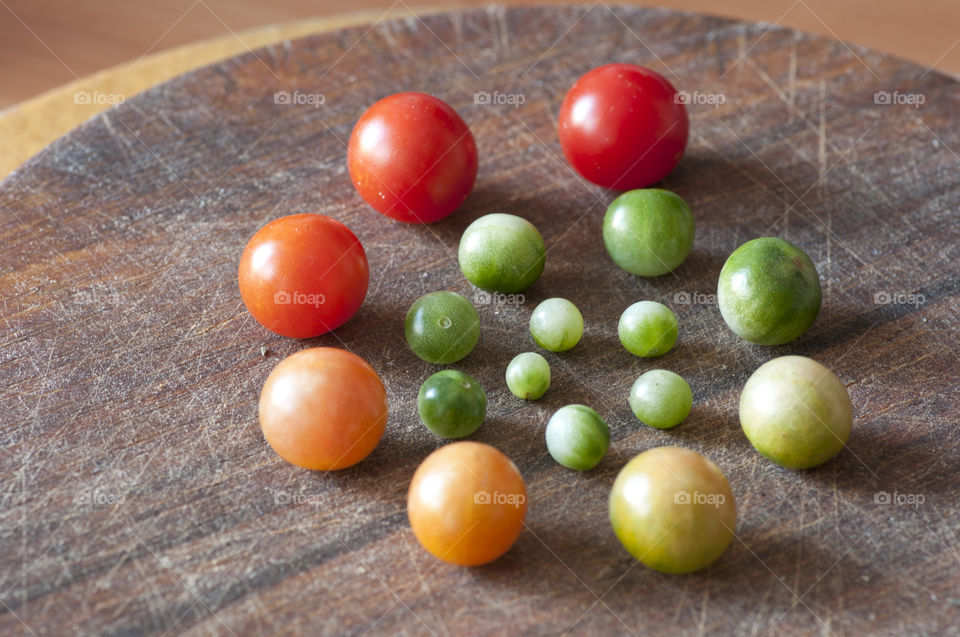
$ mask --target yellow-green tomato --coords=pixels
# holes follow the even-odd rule
[[[637,559],[649,567],[665,573],[687,573],[706,568],[721,556],[733,539],[736,523],[736,511],[733,493],[724,475],[715,464],[697,452],[677,447],[659,447],[643,452],[632,459],[619,473],[612,488],[609,501],[609,517],[615,534],[623,546]]]
[[[852,405],[845,386],[829,369],[812,359],[800,356],[783,356],[772,360],[759,367],[748,380],[742,392],[739,407],[741,426],[750,443],[765,457],[783,466],[794,469],[810,468],[824,463],[841,451],[850,433],[853,420]]]

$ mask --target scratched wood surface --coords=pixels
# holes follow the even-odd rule
[[[957,82],[881,54],[794,32],[683,13],[598,5],[458,12],[346,30],[270,47],[179,77],[95,118],[49,147],[0,184],[2,503],[0,510],[0,634],[552,634],[957,634],[960,629],[958,312],[960,99]],[[418,422],[413,396],[434,368],[415,358],[402,341],[402,314],[421,293],[449,288],[473,297],[455,262],[458,234],[476,217],[496,210],[521,214],[541,228],[549,249],[546,272],[520,305],[480,304],[483,338],[473,354],[456,366],[478,377],[489,392],[489,418],[474,437],[508,452],[525,475],[531,502],[524,532],[508,555],[484,568],[462,569],[439,563],[419,548],[405,520],[405,491],[417,463],[441,443]],[[564,92],[581,72],[615,59],[650,65],[691,95],[691,141],[682,164],[663,184],[688,200],[698,223],[695,250],[675,274],[641,280],[615,268],[598,238],[603,209],[613,195],[578,180],[561,160],[554,122]],[[449,100],[471,126],[481,154],[477,186],[461,210],[441,223],[424,228],[390,222],[364,205],[347,178],[344,141],[365,106],[391,92],[415,88]],[[321,211],[350,225],[367,248],[373,279],[361,312],[336,333],[304,342],[266,333],[243,309],[236,286],[236,264],[247,237],[274,216]],[[738,502],[737,540],[712,568],[689,576],[664,576],[637,565],[618,544],[607,524],[606,497],[616,473],[634,453],[665,443],[693,448],[714,459],[727,474]],[[334,474],[306,472],[282,462],[262,439],[256,419],[258,388],[282,356],[319,344],[349,348],[373,363],[388,387],[392,413],[381,445],[359,466]],[[737,426],[738,391],[757,365],[785,353],[807,354],[829,366],[847,384],[857,416],[847,450],[821,468],[801,473],[778,468],[755,454]],[[725,328],[711,296],[724,257],[747,238],[773,234],[802,245],[816,263],[824,286],[823,313],[808,333],[790,345],[770,349],[746,344]],[[565,296],[585,310],[584,342],[564,355],[550,355],[555,384],[537,404],[514,400],[501,380],[512,355],[533,348],[525,327],[532,306],[549,296]],[[612,448],[597,470],[574,474],[546,455],[542,432],[551,411],[571,401],[592,404],[612,425]],[[637,425],[625,400],[635,376],[653,366],[672,368],[691,381],[696,403],[688,422],[667,433]],[[678,313],[682,331],[677,349],[657,361],[636,360],[618,346],[615,325],[622,308],[639,299],[663,300]],[[278,91],[323,96],[310,103],[274,103]],[[480,91],[514,97],[518,105],[476,102]],[[891,104],[874,103],[877,91],[889,92]]]

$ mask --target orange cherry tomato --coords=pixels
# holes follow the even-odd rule
[[[451,443],[434,451],[423,461],[414,474],[408,493],[407,510],[413,532],[422,546],[433,555],[452,564],[470,566],[485,564],[501,556],[514,544],[522,529],[526,511],[526,491],[523,479],[513,462],[504,454],[490,445],[469,441]]]
[[[369,455],[382,437],[388,414],[388,404],[385,390],[379,376],[367,362],[352,353],[336,348],[318,347],[300,351],[284,359],[269,375],[262,389],[259,402],[259,419],[264,436],[273,449],[288,462],[305,468],[319,470],[338,470],[354,465]]]
[[[258,322],[280,335],[297,338],[314,337],[337,328],[353,316],[363,303],[368,288],[369,270],[365,252],[357,237],[343,224],[327,216],[318,214],[295,214],[275,219],[259,230],[249,241],[241,257],[238,274],[241,297],[246,307]]]

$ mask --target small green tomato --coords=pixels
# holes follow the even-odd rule
[[[522,292],[534,283],[542,273],[545,263],[545,245],[541,235],[532,223],[515,215],[497,213],[483,216],[477,219],[468,226],[461,238],[458,251],[458,259],[461,270],[466,278],[477,287],[491,292],[514,293]]]
[[[471,376],[463,372],[455,370],[442,370],[432,375],[422,384],[418,394],[417,407],[422,422],[433,432],[446,438],[455,439],[470,435],[477,430],[485,418],[487,401],[486,395],[480,384]]]
[[[532,352],[518,354],[509,364],[506,370],[506,383],[511,392],[516,396],[523,399],[532,400],[540,399],[550,386],[550,365],[542,355]]]
[[[672,371],[657,369],[646,372],[638,377],[632,386],[629,397],[629,404],[635,416],[641,421],[650,426],[661,429],[671,428],[681,423],[690,414],[693,398],[691,388],[685,379]]]
[[[584,325],[581,313],[573,303],[563,298],[550,298],[540,303],[534,310],[531,316],[529,325],[531,336],[538,345],[550,351],[559,352],[569,350],[579,342],[583,333]]]
[[[549,421],[546,430],[546,442],[549,453],[559,464],[574,470],[589,470],[596,466],[603,458],[609,448],[609,427],[596,411],[585,405],[574,404],[563,407],[556,411]]]
[[[416,300],[407,313],[404,324],[406,341],[411,349],[418,357],[430,363],[447,364],[461,360],[473,350],[479,338],[480,332],[480,321],[478,312],[468,300],[459,294],[448,291],[428,293]]]
[[[739,410],[741,426],[748,439],[761,455],[785,467],[796,469],[804,469],[819,465],[834,457],[843,448],[852,428],[853,410],[846,388],[833,372],[814,360],[800,356],[783,356],[769,361],[757,369],[748,380],[741,395]]]
[[[717,300],[722,317],[731,330],[747,341],[762,345],[777,345],[786,343],[802,335],[815,321],[821,306],[821,288],[817,271],[809,257],[799,248],[779,238],[765,237],[745,242],[727,258],[719,276]]]
[[[608,207],[603,221],[602,234],[606,250],[617,265],[628,272],[645,277],[659,276],[677,268],[688,256],[694,241],[694,220],[688,205],[675,193],[661,189],[639,189],[626,192],[617,197]]]
[[[622,313],[618,326],[618,335],[623,346],[632,354],[642,357],[655,357],[665,354],[673,348],[678,337],[678,321],[674,313],[666,306],[660,303],[651,301],[641,301],[631,305]]]
[[[697,452],[677,447],[659,447],[642,452],[624,466],[616,478],[609,497],[609,518],[615,534],[621,543],[637,560],[658,571],[676,574],[687,573],[706,568],[721,556],[733,539],[736,523],[736,511],[733,493],[724,475],[715,464]]]

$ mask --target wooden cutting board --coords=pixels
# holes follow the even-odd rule
[[[97,117],[53,144],[0,184],[2,331],[2,505],[0,517],[0,634],[59,634],[463,634],[957,634],[960,623],[958,336],[960,94],[956,81],[875,52],[777,28],[677,12],[596,5],[456,12],[339,31],[272,46],[184,75]],[[474,218],[497,210],[523,215],[540,227],[549,249],[545,273],[520,305],[481,305],[482,343],[456,367],[478,377],[489,393],[489,419],[473,438],[505,450],[524,473],[531,501],[525,531],[507,556],[484,568],[464,569],[442,564],[420,549],[405,520],[405,492],[417,463],[443,443],[418,423],[414,397],[421,381],[438,369],[417,359],[404,344],[401,318],[422,293],[447,288],[474,297],[454,258],[459,235]],[[654,67],[691,95],[691,142],[679,168],[662,183],[689,201],[698,224],[694,252],[674,274],[643,280],[615,268],[599,240],[603,210],[614,195],[579,180],[563,162],[556,137],[556,114],[565,91],[582,72],[609,61],[630,61]],[[349,184],[343,143],[366,105],[401,89],[426,91],[449,101],[471,126],[480,150],[479,181],[463,208],[445,221],[426,227],[393,223],[365,205]],[[321,212],[345,222],[365,244],[373,275],[362,311],[334,334],[302,342],[278,337],[261,328],[243,308],[235,282],[238,257],[248,237],[269,219],[296,212]],[[329,475],[301,470],[280,460],[262,439],[256,417],[257,392],[280,358],[314,344],[349,348],[373,363],[388,387],[392,412],[385,437],[367,461]],[[631,456],[665,443],[693,448],[725,470],[738,501],[737,539],[716,565],[698,574],[668,577],[637,564],[619,545],[607,523],[606,499],[615,475]],[[754,453],[737,425],[740,387],[759,364],[786,353],[808,354],[834,370],[849,388],[857,419],[846,451],[819,469],[799,472],[779,468]],[[777,235],[803,246],[818,267],[824,290],[823,311],[811,330],[792,345],[772,348],[749,345],[725,328],[712,297],[723,260],[738,244],[759,235]],[[566,354],[550,355],[554,384],[543,400],[529,404],[511,397],[502,380],[506,363],[518,352],[534,349],[525,325],[537,301],[565,296],[582,308],[588,326],[582,343]],[[595,406],[612,426],[612,449],[596,470],[576,474],[557,465],[546,453],[543,428],[554,409],[575,401]],[[636,423],[625,400],[635,376],[655,366],[675,370],[691,381],[696,403],[688,422],[670,432]],[[654,362],[633,358],[616,341],[616,321],[624,307],[642,298],[667,302],[679,315],[682,336],[675,350]],[[479,92],[523,97],[519,106],[474,100]],[[303,103],[274,103],[279,91],[322,97]]]

